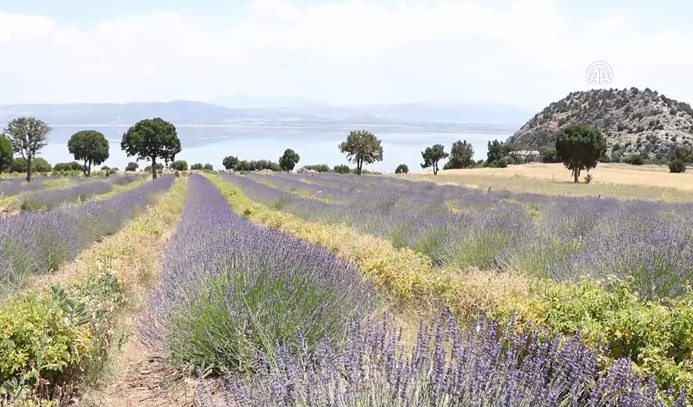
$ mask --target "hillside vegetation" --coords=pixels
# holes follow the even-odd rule
[[[593,125],[600,129],[607,139],[608,149],[607,153],[613,157],[626,156],[637,152],[648,159],[667,159],[672,157],[677,146],[682,145],[688,146],[693,145],[693,111],[689,104],[671,99],[650,89],[640,90],[636,88],[620,89],[598,89],[587,91],[572,92],[566,97],[549,105],[523,125],[508,141],[513,144],[526,145],[537,148],[554,143],[559,132],[568,126],[574,124]]]

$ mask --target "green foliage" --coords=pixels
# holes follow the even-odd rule
[[[233,156],[228,156],[224,158],[222,163],[225,169],[228,170],[235,170],[239,163],[239,159],[237,157]]]
[[[686,171],[686,164],[683,160],[679,159],[673,159],[669,164],[669,166],[670,172],[675,173],[682,173]]]
[[[33,168],[34,168],[36,172],[43,173],[47,173],[52,171],[52,167],[44,158],[40,157],[33,159]]]
[[[608,154],[604,154],[601,158],[600,156],[599,162],[604,163],[611,163],[611,158]]]
[[[0,173],[10,170],[13,158],[13,149],[11,141],[4,134],[0,134]]]
[[[139,167],[137,163],[135,162],[129,162],[126,167],[125,170],[127,172],[136,172]]]
[[[160,173],[164,170],[164,165],[159,163],[158,162],[155,166],[157,172]],[[150,164],[143,169],[144,172],[150,172],[152,171],[152,167]],[[106,168],[108,168],[107,166]]]
[[[56,163],[53,168],[53,171],[58,172],[69,172],[78,171],[83,172],[84,170],[83,166],[79,163],[75,161],[70,162]]]
[[[497,162],[504,157],[508,155],[509,149],[506,144],[497,140],[492,140],[494,141],[489,141],[487,145],[488,149],[487,154],[487,163]]]
[[[449,154],[444,151],[444,146],[440,144],[436,144],[431,147],[427,147],[421,154],[424,161],[421,165],[422,168],[427,168],[432,167],[434,176],[438,171],[438,162],[442,159],[448,158]]]
[[[49,393],[52,387],[72,380],[85,370],[102,366],[109,343],[109,315],[123,303],[122,291],[115,277],[109,273],[95,275],[67,291],[56,285],[46,291],[30,293],[4,303],[0,311],[0,360],[0,395],[8,396],[16,402],[30,400],[35,393]]]
[[[279,164],[283,171],[288,172],[292,171],[297,163],[299,162],[300,156],[296,152],[291,149],[287,149],[284,153],[279,159]]]
[[[188,164],[186,161],[182,160],[176,160],[178,161],[174,161],[171,165],[171,169],[175,170],[176,171],[187,171],[188,169]]]
[[[509,320],[514,314],[519,321],[531,324],[537,323],[567,334],[580,331],[581,337],[589,343],[609,343],[608,356],[612,358],[631,358],[639,367],[645,376],[655,373],[661,388],[693,386],[693,364],[689,357],[693,350],[693,299],[673,300],[664,304],[645,301],[638,297],[627,282],[611,281],[605,288],[593,281],[583,280],[576,283],[557,283],[542,279],[533,285],[528,295],[500,305],[495,313]]]
[[[606,153],[606,142],[600,131],[596,127],[592,126],[573,125],[564,129],[558,136],[556,142],[556,148],[557,154],[561,159],[566,168],[572,171],[575,183],[579,182],[579,177],[582,170],[588,170],[596,167],[599,159]]]
[[[504,157],[499,160],[492,163],[490,164],[495,164],[495,167],[500,168],[507,168],[508,164],[508,162],[505,158],[507,157]]]
[[[121,144],[121,148],[126,152],[127,156],[137,156],[137,160],[144,159],[148,159],[152,161],[152,165],[156,168],[156,159],[160,158],[167,162],[175,160],[175,155],[181,151],[181,145],[174,125],[165,121],[160,118],[141,120],[130,128],[123,136]],[[157,171],[152,170],[152,177],[156,179]]]
[[[473,159],[474,151],[472,145],[464,141],[457,141],[453,143],[448,161],[444,167],[444,169],[466,168],[475,166],[475,162]]]
[[[321,173],[324,172],[329,172],[329,166],[326,164],[316,164],[312,165],[307,165],[301,168],[301,171],[313,171]]]
[[[196,163],[190,166],[191,171],[192,170],[199,170],[199,171],[203,170],[204,167],[202,163]]]
[[[645,161],[641,154],[637,153],[632,153],[622,159],[622,162],[632,165],[642,165],[646,162]]]
[[[684,145],[677,146],[674,154],[674,158],[681,160],[685,163],[693,163],[693,147]]]
[[[10,170],[11,172],[22,173],[26,173],[27,171],[27,163],[26,159],[22,157],[14,158],[10,166]]]
[[[408,166],[405,164],[400,164],[395,170],[395,174],[407,174],[409,171]]]
[[[273,162],[266,160],[251,161],[241,160],[234,169],[237,171],[246,171],[269,170],[277,172],[283,171],[282,170],[278,163]]]
[[[590,184],[593,179],[592,175],[588,173],[588,175],[584,178],[584,182],[587,184]]]
[[[356,174],[361,175],[364,163],[371,164],[377,161],[382,161],[383,157],[383,149],[381,144],[381,140],[371,133],[365,130],[351,131],[346,140],[339,145],[340,151],[347,155],[347,159],[356,164]]]
[[[68,142],[68,150],[74,156],[75,160],[83,161],[84,175],[88,177],[91,175],[91,169],[92,165],[99,165],[109,158],[109,144],[104,135],[98,131],[92,130],[83,130],[72,135]]]
[[[209,163],[205,163],[202,169],[207,172],[215,171],[214,170],[213,165]]]
[[[47,124],[33,117],[21,117],[11,121],[5,130],[6,135],[10,141],[14,152],[20,154],[26,161],[27,165],[25,170],[27,174],[26,180],[30,182],[33,168],[32,162],[38,152],[47,145],[48,134],[51,129]]]
[[[351,170],[348,165],[345,165],[341,164],[343,165],[338,165],[334,166],[334,172],[336,173],[343,174],[347,174],[351,172]]]

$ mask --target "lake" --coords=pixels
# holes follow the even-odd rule
[[[338,164],[347,164],[346,157],[339,152],[338,144],[345,140],[350,130],[366,128],[382,140],[384,152],[382,162],[364,166],[371,171],[392,172],[401,163],[406,164],[412,172],[421,170],[421,151],[432,144],[443,144],[448,152],[454,141],[465,140],[473,145],[476,159],[486,158],[487,142],[494,139],[505,140],[513,133],[514,128],[509,126],[477,125],[457,125],[442,131],[421,127],[382,127],[351,125],[316,125],[312,126],[298,125],[269,125],[236,124],[214,126],[176,125],[183,151],[175,158],[188,161],[188,165],[197,162],[213,164],[215,168],[220,168],[224,156],[233,155],[246,160],[266,159],[276,161],[286,148],[293,148],[301,157],[298,167],[309,164],[327,164],[331,167]],[[94,129],[103,133],[110,142],[110,157],[104,165],[123,169],[129,161],[134,161],[133,157],[128,158],[120,148],[120,139],[129,126],[92,125],[88,126],[54,126],[49,136],[49,145],[42,151],[42,156],[52,163],[74,160],[67,150],[67,141],[71,135],[80,130]],[[140,169],[148,164],[140,161]]]

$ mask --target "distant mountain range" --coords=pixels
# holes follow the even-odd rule
[[[120,104],[105,103],[101,104],[29,104],[0,106],[0,123],[4,124],[17,117],[34,116],[52,125],[129,125],[145,118],[160,117],[178,125],[185,125],[264,124],[277,124],[298,126],[309,123],[329,125],[340,124],[387,125],[479,124],[509,126],[518,126],[532,114],[531,110],[511,105],[495,104],[439,104],[421,103],[344,107],[315,103],[308,103],[286,107],[248,107],[230,107],[194,101],[173,101],[169,102],[139,102]]]

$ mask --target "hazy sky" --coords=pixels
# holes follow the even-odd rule
[[[593,87],[649,87],[677,99],[693,103],[693,53],[692,4],[686,1],[525,0],[459,1],[389,1],[229,0],[225,1],[123,0],[117,1],[49,0],[0,0],[0,104],[52,102],[116,102],[185,99],[216,102],[238,95],[297,97],[337,104],[365,104],[407,102],[495,102],[510,103],[537,109],[573,91]],[[594,61],[605,60],[613,70],[612,84],[588,84],[587,67]]]

